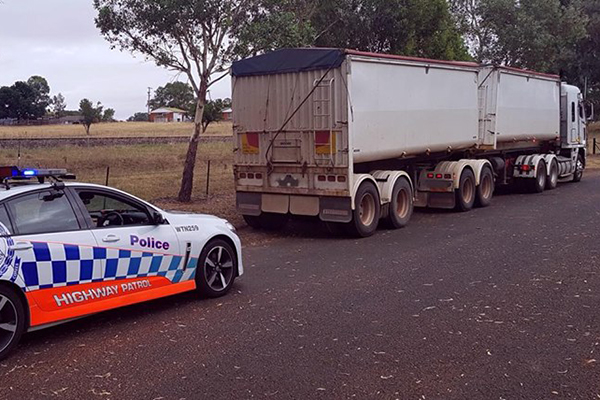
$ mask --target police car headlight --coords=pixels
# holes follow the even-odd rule
[[[225,224],[227,228],[229,228],[232,232],[236,232],[236,229],[234,225],[227,221],[225,221]]]

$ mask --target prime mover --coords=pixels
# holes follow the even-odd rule
[[[533,193],[555,189],[559,180],[580,181],[586,164],[586,107],[580,90],[561,81],[559,76],[501,66],[413,58],[338,49],[309,48],[281,50],[236,62],[232,68],[232,94],[237,208],[250,226],[271,229],[282,227],[290,216],[316,217],[334,227],[345,229],[360,237],[372,235],[381,221],[391,228],[403,228],[409,221],[414,207],[432,207],[468,211],[476,206],[488,206],[498,185],[515,184]]]

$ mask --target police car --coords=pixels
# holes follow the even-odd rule
[[[236,278],[243,273],[240,240],[229,222],[213,216],[166,212],[138,198],[116,189],[98,185],[64,181],[75,178],[64,170],[19,169],[15,167],[0,167],[0,309],[0,359],[5,357],[16,345],[23,333],[102,311],[192,290],[209,297],[218,297],[228,292]]]

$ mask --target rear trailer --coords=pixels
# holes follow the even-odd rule
[[[578,89],[560,84],[559,77],[465,62],[451,62],[375,54],[347,50],[310,48],[282,50],[233,63],[233,110],[237,207],[251,226],[278,229],[290,215],[316,217],[325,222],[346,224],[358,236],[373,234],[381,218],[396,229],[407,224],[414,205],[468,210],[476,204],[489,205],[496,183],[508,183],[517,178],[533,182],[538,180],[540,162],[549,172],[556,162],[563,177],[575,172],[573,151],[565,151],[561,127],[568,129],[581,121],[580,114],[572,124],[568,110],[561,121],[561,105],[570,89],[579,106]],[[573,146],[578,154],[585,141],[584,134]]]

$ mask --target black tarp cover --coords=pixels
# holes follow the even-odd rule
[[[239,61],[233,63],[232,68],[232,75],[238,77],[264,75],[283,73],[291,73],[315,70],[335,68],[339,67],[343,62],[345,55],[345,51],[341,49],[317,48],[302,48],[298,49],[283,49]]]

